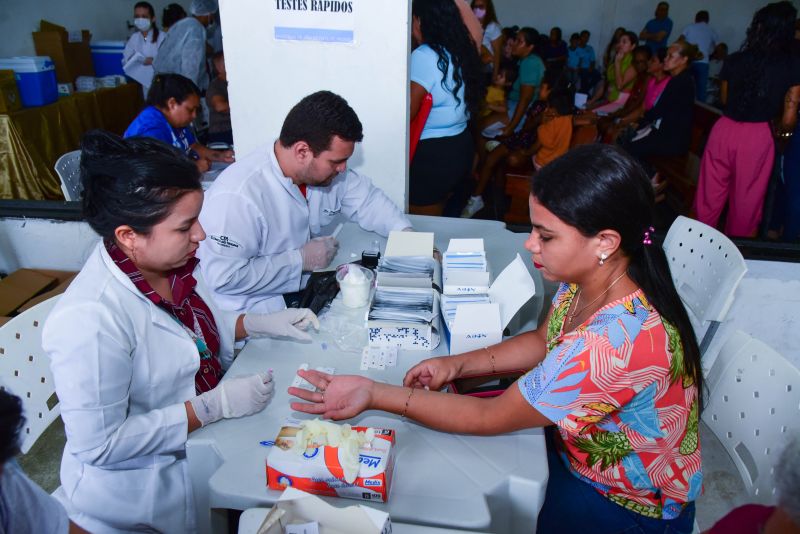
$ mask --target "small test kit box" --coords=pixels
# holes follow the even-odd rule
[[[504,269],[488,289],[488,302],[466,302],[457,304],[454,318],[447,322],[450,344],[450,354],[459,354],[498,343],[502,340],[503,330],[523,305],[535,295],[535,284],[521,258],[518,254],[515,259]],[[443,303],[448,301],[443,297]]]
[[[352,484],[345,481],[343,468],[339,459],[338,448],[329,446],[309,447],[301,454],[291,449],[302,424],[299,420],[289,419],[281,429],[267,458],[266,474],[268,488],[280,491],[290,487],[314,494],[387,503],[393,473],[395,454],[395,430],[374,428],[375,436],[371,444],[363,445],[359,452],[359,467],[358,476]],[[352,427],[352,431],[366,431],[368,427]]]
[[[391,231],[384,254],[379,263],[376,278],[376,289],[367,322],[368,346],[373,347],[396,347],[408,350],[431,350],[437,347],[440,340],[439,293],[436,289],[441,285],[441,265],[433,259],[434,234],[427,232],[413,232]]]

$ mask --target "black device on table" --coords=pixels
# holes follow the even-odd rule
[[[311,274],[308,283],[303,290],[283,295],[287,308],[310,308],[316,315],[335,298],[339,291],[339,286],[336,280],[336,271],[312,272]]]
[[[482,397],[493,397],[501,394],[526,373],[523,370],[498,373],[490,373],[478,375],[462,377],[456,379],[447,386],[452,393]]]

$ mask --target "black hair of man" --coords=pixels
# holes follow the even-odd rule
[[[290,110],[284,122],[278,139],[283,147],[288,148],[300,141],[306,142],[315,156],[330,148],[334,135],[348,142],[360,142],[363,138],[363,128],[355,112],[348,104],[344,98],[329,91],[319,91],[305,97]]]
[[[527,45],[538,45],[539,40],[540,36],[539,32],[535,29],[530,27],[523,27],[518,31],[517,36],[522,36],[524,40]]]
[[[702,11],[698,11],[695,17],[695,22],[702,22],[709,23],[710,18],[709,13],[709,12],[705,10],[700,10]]]
[[[25,419],[23,415],[22,403],[20,398],[3,389],[0,389],[0,465],[4,464],[19,452],[21,430],[24,425]]]

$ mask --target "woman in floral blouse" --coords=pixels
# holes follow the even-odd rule
[[[290,387],[289,392],[311,403],[293,403],[292,408],[334,419],[350,418],[369,408],[399,413],[441,431],[493,435],[533,427],[547,427],[549,478],[545,502],[538,518],[538,532],[663,532],[690,533],[693,527],[694,503],[703,485],[697,420],[702,406],[702,375],[699,350],[689,319],[672,282],[664,251],[653,241],[653,190],[643,170],[621,150],[607,145],[583,145],[550,163],[536,176],[529,201],[533,228],[526,245],[535,265],[546,279],[561,282],[544,326],[485,349],[423,361],[407,372],[403,387],[374,382],[360,376],[334,376],[312,371],[299,372],[319,389],[317,393]],[[531,370],[500,396],[488,399],[442,393],[437,390],[457,377],[519,369]]]

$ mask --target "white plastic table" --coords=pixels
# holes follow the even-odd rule
[[[368,503],[389,513],[393,521],[448,528],[500,532],[534,532],[537,514],[543,503],[547,472],[545,445],[541,429],[521,431],[501,436],[485,437],[442,433],[383,412],[367,412],[347,422],[397,430],[396,465],[388,504]],[[287,389],[301,364],[335,368],[337,374],[360,374],[392,384],[400,384],[406,370],[422,359],[447,353],[446,339],[432,352],[400,350],[396,367],[359,371],[360,353],[340,350],[327,330],[323,316],[323,327],[310,344],[267,339],[250,340],[239,354],[226,377],[274,369],[276,394],[268,407],[260,413],[245,418],[221,421],[191,433],[186,447],[194,491],[200,532],[225,532],[225,520],[215,509],[245,509],[273,504],[281,493],[266,487],[265,462],[269,449],[259,443],[274,439],[287,417],[308,418],[312,416],[291,411]],[[537,295],[520,313],[521,318],[512,332],[535,328],[542,303],[542,280],[522,248],[527,235],[510,233],[501,222],[412,216],[416,231],[435,231],[435,245],[444,251],[451,237],[483,237],[490,266],[495,275],[519,253],[524,257],[536,281]],[[362,230],[356,224],[346,223],[339,235],[340,249],[332,265],[353,261],[375,239],[380,239],[382,251],[385,239]],[[365,310],[345,311],[338,296],[329,313],[340,316],[347,313],[363,314]],[[337,506],[349,506],[353,501],[328,497]]]

